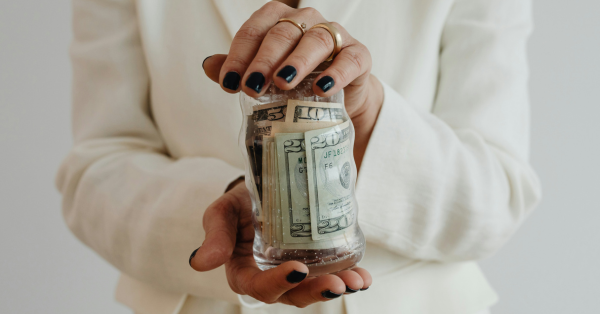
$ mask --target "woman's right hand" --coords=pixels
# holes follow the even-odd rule
[[[331,34],[324,29],[311,27],[328,21],[314,8],[295,9],[276,1],[270,1],[252,15],[242,26],[233,39],[228,55],[217,54],[205,59],[203,67],[207,76],[215,82],[220,84],[223,90],[229,93],[243,92],[254,98],[264,95],[267,86],[272,82],[282,90],[291,90],[332,54],[335,42]],[[329,22],[339,33],[342,39],[341,49],[327,68],[314,79],[313,92],[320,97],[328,97],[344,89],[344,104],[355,129],[354,159],[359,170],[383,102],[383,86],[375,76],[370,73],[372,61],[368,48],[350,35],[344,27],[334,22]],[[292,23],[277,23],[282,17],[305,24],[307,30],[305,34]]]
[[[307,266],[300,262],[294,261],[287,262],[266,271],[261,271],[254,260],[253,253],[254,230],[252,222],[252,207],[249,192],[241,179],[228,191],[207,208],[203,220],[203,226],[207,236],[201,247],[194,252],[190,258],[190,264],[196,271],[208,271],[225,264],[227,278],[231,288],[236,294],[247,295],[266,303],[282,303],[303,308],[311,304],[322,301],[327,301],[338,297],[345,293],[353,293],[367,288],[371,285],[372,279],[369,273],[361,268],[342,271],[334,275],[325,275],[314,278],[307,278],[309,271]]]

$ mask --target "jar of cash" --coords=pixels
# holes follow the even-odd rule
[[[352,268],[361,260],[365,249],[365,240],[357,222],[358,207],[355,197],[355,187],[357,171],[353,156],[354,136],[354,127],[344,107],[343,90],[330,97],[318,97],[312,90],[313,82],[320,72],[313,72],[292,90],[286,91],[281,90],[271,83],[265,94],[257,99],[250,97],[242,92],[240,96],[241,106],[244,116],[240,139],[240,146],[246,161],[246,185],[250,193],[253,205],[253,217],[255,230],[254,257],[259,267],[264,270],[274,267],[286,261],[294,260],[302,262],[309,267],[309,276],[317,276]]]

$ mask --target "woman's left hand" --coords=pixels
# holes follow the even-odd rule
[[[228,55],[214,55],[204,61],[203,67],[207,75],[229,93],[236,93],[242,90],[250,96],[257,97],[263,95],[267,86],[272,80],[281,90],[291,90],[306,76],[330,56],[334,48],[333,36],[327,30],[320,28],[310,28],[317,24],[327,22],[321,14],[313,8],[295,9],[276,1],[271,1],[258,10],[243,25],[234,38]],[[342,35],[342,48],[330,66],[315,79],[313,90],[318,96],[325,97],[330,96],[344,89],[346,109],[355,126],[355,144],[354,155],[357,166],[359,168],[383,100],[383,89],[380,83],[370,72],[372,63],[370,54],[366,46],[350,36],[342,26],[334,22],[330,22]],[[294,24],[287,22],[277,23],[282,17],[306,24],[306,35]]]
[[[203,226],[207,236],[201,247],[190,256],[190,266],[198,271],[208,271],[216,268],[224,264],[229,285],[234,292],[241,295],[248,295],[260,301],[267,303],[282,303],[302,308],[317,302],[325,302],[338,297],[345,293],[349,294],[368,289],[372,283],[372,277],[368,271],[359,267],[317,277],[306,277],[311,273],[306,265],[298,261],[288,261],[268,270],[262,271],[258,268],[253,255],[253,247],[255,232],[252,220],[252,201],[243,180],[239,180],[231,184],[230,189],[206,209],[203,220]]]

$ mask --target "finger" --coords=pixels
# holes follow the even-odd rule
[[[315,79],[313,90],[316,94],[322,97],[330,96],[338,92],[342,89],[349,85],[362,85],[367,81],[372,63],[370,54],[367,47],[357,42],[341,50],[341,51],[334,59],[331,65],[318,76]]]
[[[236,240],[238,216],[234,200],[230,195],[224,194],[206,209],[203,219],[203,225],[206,235],[205,239],[201,247],[195,252],[190,260],[190,266],[198,271],[208,271],[223,265],[230,257],[235,246]]]
[[[292,53],[283,61],[275,73],[280,73],[285,67],[293,67],[297,72],[295,78],[289,82],[284,77],[274,76],[273,78],[275,85],[281,89],[288,90],[293,88],[305,77],[310,73],[332,53],[334,46],[334,42],[330,33],[324,29],[320,28],[314,28],[308,30]]]
[[[244,84],[243,91],[254,98],[264,94],[265,90],[263,87],[268,85],[271,81],[274,71],[281,63],[294,49],[302,37],[303,33],[298,27],[289,22],[281,22],[272,27],[268,32],[263,41],[256,55],[247,69],[243,80]],[[309,27],[315,24],[325,21],[319,12],[313,8],[306,8],[297,10],[291,15],[284,16],[299,23],[303,23]],[[293,69],[281,75],[285,78],[293,79],[294,73]]]
[[[307,75],[310,73],[326,59],[330,56],[334,48],[334,42],[333,38],[329,32],[322,28],[313,28],[307,32],[291,55],[282,63],[278,71],[280,71],[289,66],[296,68],[298,72],[297,78],[289,82],[280,77],[275,79],[275,84],[280,88],[286,90],[293,88]],[[331,23],[340,31],[342,38],[342,49],[349,47],[357,42],[337,23]]]
[[[230,93],[234,93],[240,90],[240,78],[245,75],[246,70],[255,56],[264,38],[269,30],[275,25],[278,20],[293,9],[282,3],[275,1],[270,1],[252,15],[249,20],[244,23],[233,39],[228,56],[222,67],[219,75],[222,89]]]
[[[352,270],[360,275],[363,281],[363,287],[359,290],[363,291],[368,289],[372,284],[372,277],[370,273],[366,270],[362,268],[358,267],[356,267],[352,269]]]
[[[227,275],[231,287],[237,294],[246,294],[258,300],[269,304],[277,301],[281,295],[300,284],[308,276],[308,267],[302,263],[297,261],[292,261],[284,263],[274,268],[262,271],[257,267],[252,255],[245,255],[238,258],[234,258],[227,266]]]
[[[302,308],[317,302],[328,301],[340,297],[346,290],[344,281],[337,276],[333,275],[324,275],[304,282],[297,287],[288,291],[280,297],[279,302],[290,305],[293,305]]]
[[[206,58],[203,62],[202,66],[205,73],[210,79],[216,83],[219,83],[219,76],[221,68],[225,61],[228,55],[222,54],[216,54]]]
[[[336,274],[338,277],[344,281],[346,288],[346,293],[353,293],[357,292],[363,287],[364,283],[362,277],[357,273],[351,270],[346,270],[340,272]]]

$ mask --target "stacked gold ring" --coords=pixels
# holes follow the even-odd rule
[[[305,34],[306,30],[306,24],[304,23],[301,24],[291,19],[286,18],[282,18],[278,20],[277,24],[281,22],[287,22],[292,24],[301,30],[303,35]]]
[[[330,61],[341,51],[342,47],[342,36],[340,32],[338,31],[336,27],[329,23],[320,23],[311,27],[310,29],[318,28],[322,28],[326,30],[330,33],[332,37],[334,42],[334,46],[333,50],[331,54],[325,61]]]

